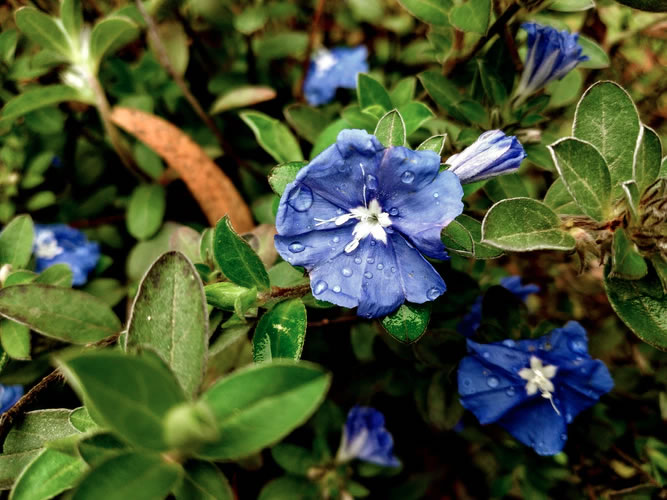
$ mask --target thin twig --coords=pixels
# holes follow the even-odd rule
[[[310,64],[311,55],[314,47],[315,39],[325,4],[325,0],[318,0],[318,1],[309,33],[308,42],[302,66],[302,74],[297,91],[297,97],[302,100],[304,99],[303,90],[303,86]]]
[[[359,320],[359,316],[343,316],[338,318],[328,319],[326,318],[319,321],[308,322],[307,327],[317,327],[326,326],[339,323],[351,322],[352,321]]]
[[[608,491],[606,492],[609,497],[614,496],[623,495],[637,491],[641,489],[650,488],[660,487],[652,483],[643,483],[630,487],[619,490]]]
[[[222,133],[211,118],[202,107],[196,97],[193,95],[182,76],[176,72],[170,61],[166,48],[160,37],[154,20],[146,10],[141,0],[136,0],[136,4],[143,17],[146,22],[148,30],[148,35],[151,39],[153,43],[159,63],[170,75],[181,90],[184,96],[196,113],[202,120],[214,135],[222,148],[225,149],[226,142]]]
[[[659,487],[659,483],[647,472],[642,468],[642,464],[616,446],[614,445],[612,449],[622,458],[627,462],[633,466],[639,473],[645,476],[652,485]]]

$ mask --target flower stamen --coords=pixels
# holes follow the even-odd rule
[[[517,373],[521,378],[527,381],[525,388],[526,392],[529,396],[535,395],[539,389],[542,397],[549,400],[555,412],[559,415],[561,415],[555,404],[553,398],[553,393],[555,389],[554,385],[551,380],[556,374],[558,367],[554,365],[543,365],[541,360],[535,356],[531,356],[530,361],[530,367],[523,368]]]

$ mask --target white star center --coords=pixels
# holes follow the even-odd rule
[[[319,73],[325,72],[331,68],[337,63],[337,59],[330,52],[325,50],[321,50],[315,58],[314,62],[316,67],[316,71]]]
[[[527,381],[525,388],[527,395],[532,396],[539,390],[543,397],[550,400],[552,406],[558,415],[561,413],[557,409],[553,400],[553,393],[555,389],[554,385],[551,380],[556,374],[558,367],[554,365],[543,365],[541,360],[535,356],[531,356],[530,361],[530,367],[523,368],[517,373],[521,378]]]
[[[57,241],[53,232],[48,230],[40,232],[36,237],[35,242],[35,255],[40,258],[51,259],[60,254],[64,251],[62,247],[58,246]]]

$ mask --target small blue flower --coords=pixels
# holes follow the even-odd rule
[[[458,384],[461,402],[465,408],[473,412],[481,424],[498,423],[517,439],[526,445],[531,446],[539,455],[554,455],[562,450],[567,439],[567,426],[577,414],[595,404],[599,398],[613,388],[613,381],[605,364],[590,357],[586,332],[578,322],[570,321],[562,328],[555,329],[541,338],[521,341],[506,340],[488,344],[481,344],[467,340],[469,354],[460,363],[458,371]]]
[[[12,407],[23,395],[24,391],[22,385],[4,385],[0,384],[0,414],[4,413]]]
[[[503,174],[512,173],[518,169],[522,161],[527,155],[519,141],[515,136],[506,136],[501,130],[491,130],[480,135],[476,141],[461,152],[450,157],[445,163],[450,166],[448,170],[456,174],[463,184],[475,182]]]
[[[33,250],[36,258],[36,271],[40,272],[57,263],[65,263],[70,267],[73,273],[73,285],[84,285],[88,275],[96,266],[100,256],[99,245],[95,242],[89,242],[84,234],[78,230],[62,224],[41,225],[37,224],[35,228],[35,241]]]
[[[523,71],[516,94],[517,98],[515,105],[519,104],[532,94],[552,81],[561,79],[581,62],[589,59],[586,55],[582,55],[583,48],[578,43],[578,34],[572,34],[565,30],[560,32],[551,26],[545,26],[535,23],[525,23],[521,25],[528,35],[527,44],[528,50]]]
[[[396,467],[401,464],[393,454],[393,438],[384,426],[385,422],[383,414],[374,408],[368,407],[355,406],[349,411],[342,435],[341,444],[336,457],[338,463],[344,463],[355,458],[383,466]]]
[[[399,146],[384,148],[374,136],[362,130],[344,130],[338,136],[337,142],[322,152],[297,174],[296,180],[287,186],[281,198],[276,218],[277,235],[274,243],[280,255],[292,265],[303,266],[309,271],[312,292],[316,298],[349,308],[358,307],[357,314],[368,318],[383,316],[395,310],[405,301],[420,303],[434,300],[447,290],[444,281],[422,254],[437,259],[448,258],[440,237],[441,230],[463,211],[462,188],[456,175],[447,171],[439,172],[440,156],[433,151],[414,151]]]
[[[472,337],[480,326],[482,318],[482,312],[483,296],[479,296],[471,306],[470,310],[457,325],[457,331],[467,337]],[[500,285],[512,293],[520,300],[525,302],[529,295],[539,292],[540,288],[535,284],[522,285],[520,276],[508,276],[500,280]]]
[[[356,88],[357,73],[366,73],[369,69],[367,61],[368,52],[364,45],[353,48],[347,48],[341,47],[330,50],[322,49],[315,54],[311,60],[310,66],[304,82],[304,94],[309,104],[316,106],[328,103],[333,99],[337,88],[347,88],[352,89]]]

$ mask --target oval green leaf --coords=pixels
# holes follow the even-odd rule
[[[80,457],[73,456],[50,449],[44,449],[24,470],[18,478],[10,495],[10,500],[47,500],[72,487],[86,471],[88,467]]]
[[[126,222],[128,231],[131,235],[140,240],[148,239],[158,231],[162,223],[166,207],[166,193],[163,187],[157,184],[145,184],[136,187],[132,194],[128,205]]]
[[[395,109],[386,113],[379,121],[374,132],[374,134],[377,138],[385,147],[398,146],[404,146],[406,141],[406,125],[400,113]]]
[[[286,358],[296,360],[300,359],[303,348],[306,332],[307,323],[306,308],[299,298],[281,302],[263,315],[258,324],[253,337],[253,357],[255,362],[270,361],[276,358]]]
[[[7,224],[0,234],[0,265],[9,264],[15,269],[26,267],[31,258],[34,236],[34,225],[30,215],[19,215]]]
[[[421,304],[403,303],[396,311],[382,319],[381,323],[384,329],[395,339],[404,343],[411,343],[415,342],[425,333],[430,317],[432,306],[432,302]]]

